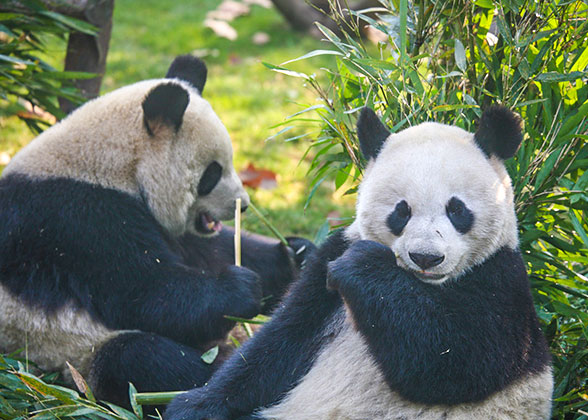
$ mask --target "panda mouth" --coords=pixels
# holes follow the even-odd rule
[[[446,275],[444,274],[439,274],[429,273],[422,271],[414,271],[413,273],[420,279],[424,281],[431,282],[437,281],[442,279],[446,277]]]
[[[414,269],[414,268],[404,263],[404,262],[401,258],[397,257],[397,260],[402,268],[411,273],[420,280],[429,283],[436,283],[440,281],[440,280],[444,280],[447,276],[447,274],[438,274]]]
[[[200,213],[200,214],[196,221],[195,226],[196,230],[201,233],[206,234],[210,234],[218,232],[222,229],[222,223],[214,218],[208,213]]]

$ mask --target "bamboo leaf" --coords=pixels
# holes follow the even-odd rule
[[[1,54],[0,55],[0,61],[10,62],[10,63],[26,65],[35,65],[35,63],[31,61],[5,55]]]
[[[535,79],[542,82],[557,82],[574,81],[583,78],[588,74],[586,72],[576,71],[567,74],[561,73],[554,71],[550,71],[552,72],[547,72],[539,74]]]
[[[467,62],[465,50],[463,43],[458,39],[455,39],[454,42],[455,43],[454,52],[455,61],[458,68],[464,73],[467,69]]]
[[[264,62],[262,62],[263,65],[268,68],[276,72],[284,74],[293,77],[308,79],[309,79],[309,76],[303,73],[290,70]]]
[[[79,394],[72,390],[59,386],[46,384],[38,378],[26,372],[17,372],[16,374],[23,383],[40,394],[46,396],[50,396],[68,404],[75,404],[75,401],[79,399]]]
[[[314,183],[314,185],[309,193],[307,197],[307,199],[304,205],[304,209],[306,210],[318,188],[326,178],[326,176],[324,176]]]
[[[340,51],[330,50],[315,50],[297,58],[286,61],[280,64],[280,66],[283,66],[290,63],[303,60],[314,57],[319,56],[330,55],[343,56],[343,55]]]
[[[407,36],[408,32],[407,27],[408,5],[408,0],[400,0],[399,16],[400,20],[399,36],[400,38],[400,64],[403,65],[407,62],[407,51],[408,47],[407,42]]]
[[[143,418],[143,411],[141,405],[137,403],[136,394],[137,396],[137,391],[135,387],[132,383],[129,383],[129,399],[131,406],[132,409],[135,415],[140,418]]]
[[[204,353],[202,354],[201,358],[203,362],[207,364],[211,364],[215,361],[217,356],[218,356],[219,351],[219,347],[218,345],[213,347]]]
[[[588,249],[588,235],[577,216],[576,211],[570,211],[569,216],[570,214],[571,221],[574,228],[577,234],[579,235],[583,242],[585,250],[586,249]]]
[[[535,190],[539,189],[552,171],[558,158],[561,151],[560,149],[552,152],[543,163],[541,168],[536,178],[534,185]]]
[[[74,30],[78,32],[84,33],[88,35],[97,35],[97,28],[89,23],[73,18],[55,12],[49,11],[41,11],[40,14],[49,17],[54,20],[59,22]]]

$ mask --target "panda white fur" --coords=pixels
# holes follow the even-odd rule
[[[357,125],[362,154],[369,160],[359,192],[356,220],[350,227],[331,236],[313,257],[272,320],[213,376],[207,385],[176,398],[166,411],[166,420],[236,419],[353,420],[385,420],[549,419],[553,382],[549,352],[535,313],[525,269],[518,246],[512,187],[503,161],[514,154],[522,139],[519,119],[506,108],[493,107],[484,112],[475,135],[453,126],[425,123],[392,135],[370,109],[363,109]]]
[[[232,165],[232,148],[228,133],[202,94],[208,70],[202,61],[190,56],[180,56],[173,62],[165,79],[148,80],[118,89],[88,103],[39,136],[15,156],[0,178],[0,352],[10,352],[25,348],[27,357],[43,369],[67,371],[67,361],[84,375],[99,398],[127,406],[128,381],[142,391],[185,390],[205,383],[214,368],[201,361],[202,352],[224,337],[234,324],[223,316],[252,317],[260,311],[262,295],[275,302],[293,279],[305,252],[294,255],[293,250],[261,237],[243,236],[243,267],[234,267],[233,232],[218,221],[233,218],[236,198],[241,198],[244,210],[250,201]],[[305,245],[308,253],[313,244],[293,237],[289,243],[297,250]]]

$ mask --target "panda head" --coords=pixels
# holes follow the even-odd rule
[[[457,127],[434,123],[424,123],[391,135],[372,110],[363,108],[357,127],[361,150],[368,162],[359,191],[357,206],[357,218],[352,228],[360,239],[373,240],[389,246],[397,257],[398,264],[425,282],[439,284],[458,277],[473,266],[481,263],[500,248],[506,246],[514,249],[519,244],[511,183],[503,161],[513,156],[522,140],[520,120],[511,111],[495,105],[483,113],[478,130],[474,135]]]
[[[249,199],[232,164],[233,154],[230,138],[225,127],[207,102],[201,96],[206,80],[207,71],[203,62],[193,56],[180,56],[172,64],[166,76],[170,81],[160,82],[148,91],[141,103],[145,136],[143,155],[137,166],[137,178],[147,202],[158,218],[173,232],[180,234],[187,230],[202,235],[214,234],[220,230],[220,220],[232,219],[235,209],[235,199],[241,198],[243,211],[248,205]],[[169,206],[169,202],[178,203],[178,206]],[[177,208],[182,208],[182,214],[177,214]]]
[[[73,179],[124,191],[144,201],[160,224],[173,235],[180,235],[188,231],[202,235],[213,235],[220,229],[220,221],[234,217],[235,199],[241,198],[243,209],[247,207],[249,199],[234,169],[232,145],[226,129],[202,94],[208,72],[203,62],[193,56],[180,56],[173,61],[165,78],[142,81],[116,90],[87,103],[39,136],[17,154],[3,173],[20,173],[36,178],[56,177]]]

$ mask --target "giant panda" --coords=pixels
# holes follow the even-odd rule
[[[128,383],[132,382],[139,391],[167,391],[187,389],[204,384],[215,368],[201,361],[202,353],[224,338],[235,323],[224,315],[248,318],[260,312],[262,300],[275,303],[297,274],[300,263],[314,245],[300,238],[290,238],[290,248],[264,237],[242,236],[243,267],[234,266],[233,231],[223,227],[220,221],[233,218],[236,198],[241,198],[243,211],[250,201],[232,165],[232,148],[228,132],[202,95],[208,70],[202,61],[189,55],[175,58],[165,78],[139,82],[113,91],[82,106],[61,122],[48,129],[20,151],[6,167],[0,180],[0,352],[12,352],[24,348],[23,354],[43,370],[62,371],[71,380],[66,362],[82,373],[97,397],[128,407]]]
[[[302,275],[268,324],[215,373],[207,385],[176,397],[166,410],[165,420],[239,419],[312,420],[462,420],[481,419],[504,420],[538,420],[550,417],[553,381],[550,355],[535,312],[524,264],[519,248],[511,182],[503,162],[514,155],[522,139],[520,120],[507,109],[496,105],[484,112],[475,135],[456,127],[428,122],[391,134],[371,109],[362,109],[357,127],[361,150],[368,162],[358,193],[356,220],[347,228],[332,235],[310,260]]]

